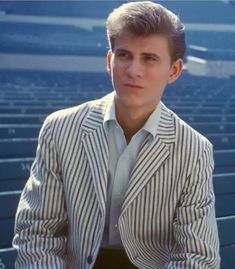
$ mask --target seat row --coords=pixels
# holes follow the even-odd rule
[[[22,158],[19,157],[17,158],[0,159],[0,191],[10,191],[21,190],[29,173],[31,165],[33,161],[34,157]],[[216,175],[230,173],[235,173],[235,149],[231,149],[229,150],[215,150],[214,153],[215,166],[214,173]],[[36,141],[32,139],[32,147],[35,151]]]
[[[215,139],[215,141],[223,140],[225,145],[227,140],[230,144],[230,138],[235,132],[235,122],[211,122],[205,122],[201,123],[195,122],[190,123],[194,129],[208,137],[212,137],[212,140]],[[32,123],[22,124],[17,123],[11,124],[0,124],[0,139],[23,138],[33,138],[38,136],[41,125],[43,118],[37,120],[39,121],[33,121],[33,117],[31,118],[29,117]]]
[[[31,132],[33,136],[28,138],[25,136],[22,138],[0,138],[0,159],[11,158],[34,157],[35,155],[38,138],[35,136],[38,131],[38,128],[37,130],[33,129]],[[214,146],[214,150],[216,150],[215,157],[219,152],[219,150],[228,152],[231,149],[235,149],[235,131],[234,133],[226,134],[208,134],[207,137],[213,145]],[[23,127],[21,132],[25,132],[26,131]],[[225,162],[229,161],[226,158]],[[24,133],[22,133],[23,137]]]
[[[235,114],[228,114],[224,115],[218,114],[210,114],[198,113],[196,114],[184,114],[180,115],[182,119],[189,123],[189,124],[198,123],[215,123],[219,124],[223,123],[228,124],[226,123],[231,123],[235,124]],[[42,123],[45,118],[47,114],[43,113],[44,114],[31,114],[25,113],[17,114],[9,113],[11,114],[4,113],[0,113],[0,124],[21,124],[19,123],[25,124],[38,123]]]
[[[53,100],[47,99],[39,101],[25,100],[19,100],[7,101],[0,98],[0,115],[7,115],[22,114],[22,116],[26,115],[39,114],[48,114],[54,111],[73,106],[76,106],[87,101],[101,97],[102,96],[96,93],[89,96],[65,98],[63,100],[57,100],[54,96]],[[202,121],[204,121],[209,117],[214,117],[213,121],[218,121],[233,120],[235,116],[235,104],[230,105],[222,104],[211,103],[211,105],[208,104],[204,106],[198,101],[193,102],[191,101],[182,101],[180,102],[176,100],[168,101],[164,103],[177,114],[183,117],[187,117],[192,116],[198,118]]]
[[[99,85],[99,89],[92,87],[90,88],[86,87],[84,92],[84,87],[81,85],[71,88],[58,88],[58,89],[43,87],[41,88],[39,87],[33,91],[31,88],[21,87],[14,88],[14,86],[11,86],[13,89],[8,88],[2,84],[2,87],[0,81],[0,99],[6,101],[27,100],[35,101],[40,100],[52,100],[54,99],[59,100],[75,98],[77,99],[87,97],[92,97],[98,94],[104,94],[112,90],[112,85],[107,85],[103,84]],[[185,95],[180,93],[176,95],[171,95],[165,94],[161,99],[166,103],[170,103],[179,105],[180,104],[185,105],[185,101],[190,105],[203,105],[207,104],[210,106],[217,106],[225,104],[232,107],[235,102],[235,97],[231,96],[221,96],[219,97],[215,96],[205,95],[203,99],[200,95]]]

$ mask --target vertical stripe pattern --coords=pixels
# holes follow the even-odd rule
[[[14,246],[18,251],[18,257],[16,263],[16,268],[26,269],[47,268],[90,269],[95,261],[101,241],[104,227],[107,192],[108,147],[107,140],[103,127],[103,115],[110,97],[104,99],[54,113],[47,118],[40,133],[36,158],[32,166],[31,175],[22,193],[16,216],[15,236],[13,242]],[[144,142],[137,158],[129,183],[118,224],[121,237],[124,247],[130,259],[138,268],[149,269],[191,268],[196,269],[218,269],[220,260],[218,254],[219,246],[217,229],[214,210],[214,197],[212,183],[213,159],[212,146],[207,140],[187,125],[164,106],[159,123],[159,131],[155,140]]]

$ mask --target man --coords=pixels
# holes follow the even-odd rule
[[[131,2],[122,5],[111,13],[107,21],[107,30],[110,47],[107,57],[107,69],[110,74],[115,92],[101,99],[89,102],[77,107],[56,112],[47,118],[40,133],[36,158],[31,170],[31,175],[23,191],[16,216],[16,233],[13,243],[18,252],[17,268],[74,268],[78,269],[101,268],[181,269],[212,269],[219,268],[219,246],[214,207],[214,197],[212,183],[213,160],[212,145],[161,103],[160,99],[166,85],[177,80],[182,71],[185,46],[183,26],[176,15],[158,4],[150,2]]]

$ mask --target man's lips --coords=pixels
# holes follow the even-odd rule
[[[124,86],[126,87],[138,89],[143,89],[145,88],[139,85],[127,83],[125,83]]]

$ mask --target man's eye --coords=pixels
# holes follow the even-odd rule
[[[157,59],[153,57],[149,56],[145,57],[145,60],[148,61],[157,61]]]
[[[117,56],[122,59],[128,59],[129,58],[129,54],[127,53],[119,53]]]

